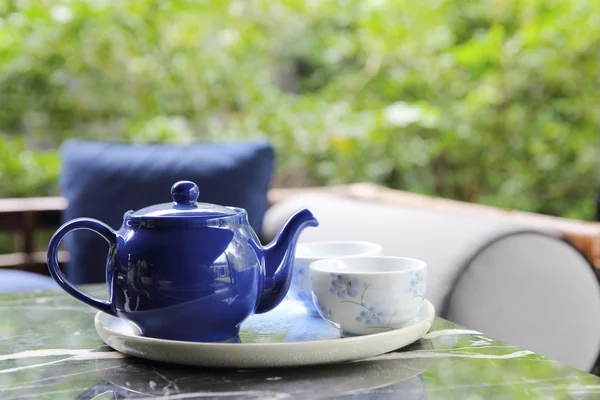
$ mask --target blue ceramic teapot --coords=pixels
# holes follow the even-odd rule
[[[272,243],[263,248],[257,236],[248,223],[246,210],[239,208],[228,207],[196,202],[200,191],[193,182],[182,181],[174,184],[171,190],[173,203],[160,204],[125,213],[122,227],[117,232],[100,221],[88,218],[74,219],[61,226],[50,240],[48,252],[48,265],[51,275],[64,290],[77,299],[104,312],[130,321],[137,325],[144,336],[166,339],[207,342],[228,340],[237,337],[241,323],[253,313],[264,313],[276,307],[284,298],[289,288],[296,244],[300,233],[306,226],[318,226],[318,222],[309,210],[303,209],[292,215]],[[67,232],[79,229],[89,229],[101,235],[109,244],[106,275],[109,289],[109,301],[97,299],[82,292],[68,281],[60,270],[57,260],[58,245]]]

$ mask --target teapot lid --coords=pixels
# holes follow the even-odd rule
[[[225,217],[239,214],[241,209],[232,208],[208,203],[197,203],[199,193],[199,189],[197,185],[190,181],[179,181],[174,184],[171,189],[172,203],[167,203],[159,204],[143,208],[128,215],[128,217],[190,217],[206,219]]]

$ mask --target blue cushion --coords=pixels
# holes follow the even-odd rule
[[[226,143],[202,143],[186,146],[160,145],[136,145],[71,139],[63,143],[60,150],[62,166],[61,181],[61,191],[70,203],[63,215],[64,222],[79,217],[89,217],[99,219],[115,229],[120,229],[123,215],[127,210],[136,210],[154,204],[172,201],[170,191],[172,184],[180,180],[191,180],[200,187],[199,201],[243,208],[247,210],[251,226],[260,236],[263,217],[268,207],[267,194],[274,166],[274,152],[269,142],[261,140]],[[87,231],[78,231],[67,236],[65,240],[71,257],[65,271],[71,282],[78,284],[104,281],[107,250],[106,242],[98,235]]]
[[[52,278],[39,274],[24,271],[14,270],[0,270],[0,293],[17,292],[33,290],[47,290],[58,289],[58,286]]]

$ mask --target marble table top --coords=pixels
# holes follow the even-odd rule
[[[548,359],[438,318],[429,333],[422,339],[409,347],[365,361],[327,366],[263,370],[231,370],[203,369],[155,363],[123,355],[104,345],[95,332],[93,321],[95,310],[79,303],[61,291],[0,294],[0,398],[4,400],[31,399],[204,399],[319,399],[596,399],[600,398],[600,378]],[[86,291],[101,294],[103,287],[87,287]]]

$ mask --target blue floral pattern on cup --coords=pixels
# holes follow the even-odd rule
[[[395,316],[398,311],[388,313],[370,304],[365,300],[365,296],[371,284],[362,283],[357,277],[349,278],[331,273],[331,285],[329,289],[330,294],[337,297],[343,303],[348,303],[355,304],[357,308],[355,320],[360,323],[362,323],[364,328],[372,328],[389,329]],[[424,273],[420,270],[413,273],[408,289],[409,293],[413,295],[413,299],[418,298],[424,299],[425,281]],[[327,316],[331,317],[331,310],[328,310],[320,301],[318,306]]]
[[[296,301],[301,303],[311,312],[318,316],[318,312],[313,303],[312,296],[310,289],[310,281],[308,271],[308,269],[296,262],[292,274],[292,279],[289,292],[288,293],[289,297]]]
[[[329,290],[331,294],[335,294],[338,298],[348,297],[357,298],[359,293],[359,283],[358,279],[344,279],[341,275],[337,275],[333,281],[332,279],[332,286]]]
[[[411,294],[416,297],[420,297],[423,298],[424,291],[425,279],[424,275],[422,271],[415,271],[412,276],[409,289]]]
[[[359,315],[356,317],[356,321],[362,322],[366,325],[387,325],[387,322],[385,320],[386,313],[381,311],[376,311],[374,307],[370,307],[367,311],[361,311]]]

